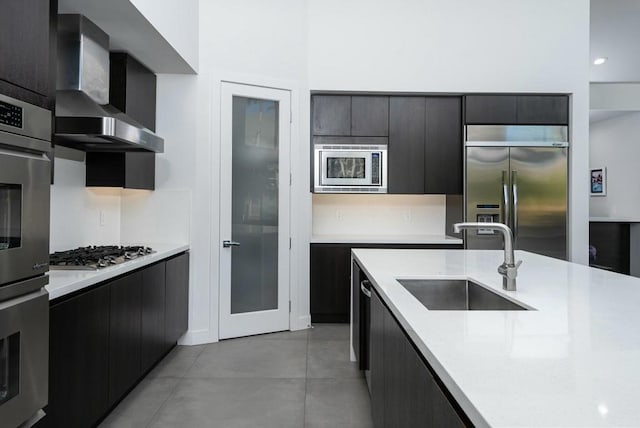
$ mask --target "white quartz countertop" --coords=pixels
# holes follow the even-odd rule
[[[516,260],[523,260],[517,280],[517,292],[502,291],[502,278],[495,270],[504,257],[502,251],[458,250],[412,250],[356,249],[353,253],[378,292],[471,420],[477,426],[508,427],[640,427],[640,279],[516,250]],[[396,278],[413,279],[469,279],[536,310],[526,311],[429,311],[397,282]]]
[[[311,239],[311,243],[343,243],[366,244],[430,244],[459,245],[463,243],[462,239],[443,235],[313,235]]]
[[[640,219],[636,218],[614,217],[590,217],[589,221],[592,222],[606,222],[627,223],[639,223]]]
[[[49,293],[49,299],[52,300],[57,298],[84,288],[110,279],[145,266],[188,250],[190,245],[182,244],[156,244],[150,246],[157,252],[120,264],[94,271],[70,270],[50,270],[48,273],[49,279],[49,283],[46,287]]]

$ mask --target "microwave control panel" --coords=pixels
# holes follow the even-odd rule
[[[0,124],[22,129],[23,125],[23,110],[22,108],[6,102],[0,101]]]

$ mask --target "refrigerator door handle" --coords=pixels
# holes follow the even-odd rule
[[[512,210],[513,214],[513,220],[512,229],[514,241],[514,246],[517,241],[518,229],[518,194],[517,175],[517,171],[513,170],[515,171],[511,171],[512,194],[513,208]]]
[[[510,226],[509,192],[508,187],[507,179],[508,179],[507,175],[507,171],[503,170],[502,173],[502,192],[503,196],[502,207],[502,220],[505,225]]]

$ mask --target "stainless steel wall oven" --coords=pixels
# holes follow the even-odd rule
[[[44,287],[48,282],[49,231],[51,124],[51,112],[5,96],[0,94],[0,421],[2,426],[15,427],[31,419],[48,403],[48,349],[49,309],[48,294]]]

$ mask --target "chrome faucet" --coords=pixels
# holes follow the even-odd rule
[[[513,235],[511,229],[503,223],[498,223],[462,222],[454,224],[454,233],[459,233],[464,229],[486,229],[498,231],[502,233],[504,240],[504,262],[499,266],[497,270],[503,277],[503,289],[510,291],[516,291],[516,286],[517,268],[521,265],[522,261],[515,262],[513,243]]]

